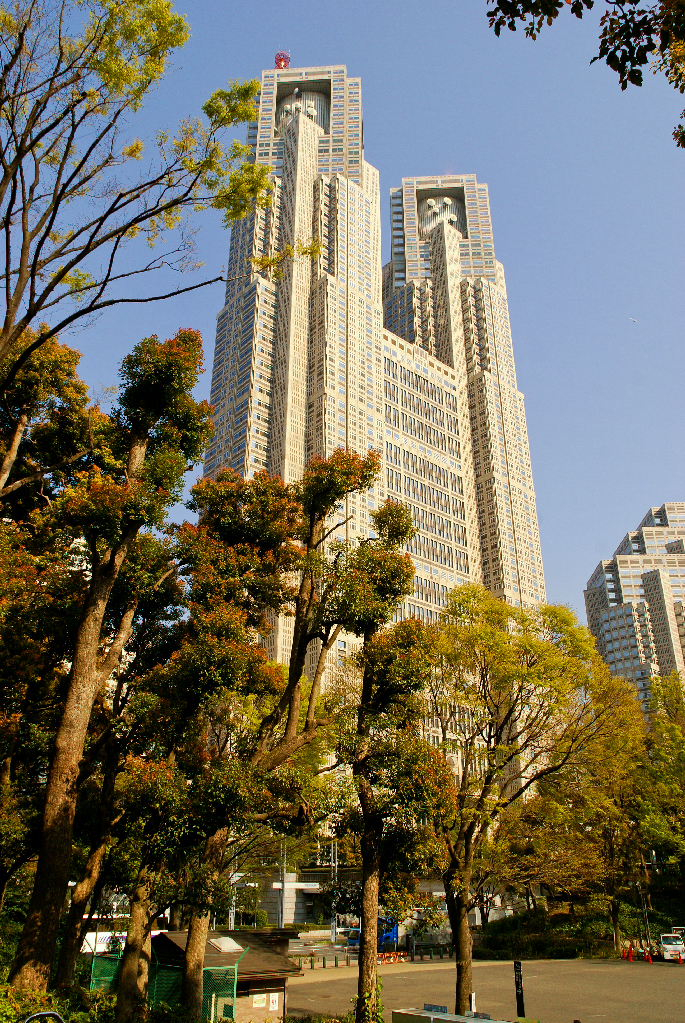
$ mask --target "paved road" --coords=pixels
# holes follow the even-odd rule
[[[682,1023],[685,1018],[685,965],[657,963],[653,964],[583,960],[564,961],[530,961],[522,964],[526,1014],[545,1023],[639,1023]],[[384,982],[382,995],[386,1020],[390,1021],[392,1008],[423,1007],[423,1003],[454,1006],[454,963],[426,963],[396,964],[379,967]],[[335,1015],[347,1012],[356,991],[356,968],[306,971],[303,976],[291,979],[288,992],[288,1015],[316,1014]],[[516,1015],[512,962],[475,962],[473,973],[478,1011],[487,1012],[495,1019],[514,1020]]]

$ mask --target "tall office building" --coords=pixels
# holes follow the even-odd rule
[[[683,602],[685,594],[685,502],[676,502],[650,508],[637,529],[626,534],[611,559],[601,561],[588,582],[585,597],[588,625],[596,640],[599,652],[613,673],[635,682],[640,693],[647,693],[650,675],[668,675],[675,669],[685,676],[685,623]]]
[[[495,258],[487,185],[478,182],[475,175],[443,176],[404,178],[401,187],[391,189],[392,260],[382,271],[385,325],[415,350],[425,353],[450,370],[456,380],[458,408],[465,414],[468,407],[469,423],[459,425],[463,461],[469,465],[469,488],[475,483],[475,505],[484,585],[503,598],[526,605],[545,601],[544,580],[523,395],[517,388],[503,266]],[[391,414],[404,430],[407,419],[403,398]]]
[[[434,620],[453,586],[483,579],[493,591],[515,603],[531,604],[545,597],[522,395],[516,389],[503,271],[494,258],[486,189],[471,176],[413,179],[392,195],[393,263],[381,270],[379,173],[364,160],[361,83],[340,66],[292,69],[280,54],[275,68],[262,73],[258,120],[247,129],[255,161],[273,166],[273,204],[243,219],[232,230],[225,303],[218,317],[211,390],[216,432],[204,466],[209,477],[228,465],[248,478],[262,468],[289,481],[299,478],[311,457],[330,455],[339,445],[362,451],[374,447],[384,454],[383,476],[369,494],[352,496],[338,508],[336,538],[352,540],[373,534],[368,512],[389,497],[409,505],[418,531],[409,549],[415,563],[415,591],[399,613]],[[290,261],[281,279],[253,270],[250,260],[314,238],[322,242],[318,258]],[[286,618],[268,639],[269,656],[281,659],[289,648],[291,623]]]

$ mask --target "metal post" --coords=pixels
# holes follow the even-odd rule
[[[229,910],[228,921],[228,926],[229,930],[235,930],[235,912],[236,894],[236,890],[233,886],[231,905]]]
[[[277,926],[281,929],[285,927],[285,886],[286,864],[286,844],[284,838],[281,843],[281,887],[279,905]]]
[[[514,961],[515,986],[517,1007],[517,1017],[525,1017],[525,1010],[523,989],[522,980],[522,963],[519,961]]]

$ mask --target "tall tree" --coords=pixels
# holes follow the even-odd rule
[[[434,648],[432,633],[417,619],[407,619],[381,632],[373,625],[365,630],[364,645],[358,657],[360,677],[358,691],[347,695],[347,715],[341,714],[341,733],[338,744],[338,763],[351,769],[356,799],[347,824],[357,827],[360,837],[362,876],[360,899],[360,943],[356,1023],[370,1023],[379,1019],[377,957],[379,903],[403,905],[405,914],[414,889],[409,875],[429,866],[432,853],[421,823],[443,813],[443,792],[449,788],[449,773],[443,760],[420,734],[425,706],[422,698],[431,672]]]
[[[35,882],[26,921],[10,973],[10,982],[19,987],[44,989],[48,982],[69,875],[72,846],[72,831],[79,785],[82,780],[84,747],[95,700],[119,663],[130,637],[140,603],[170,570],[159,565],[156,546],[151,549],[146,533],[164,526],[168,509],[180,496],[185,472],[198,460],[210,430],[209,405],[196,403],[191,396],[202,361],[202,341],[197,331],[182,331],[164,343],[153,337],[142,341],[124,361],[118,405],[108,420],[108,428],[96,458],[68,484],[46,509],[31,515],[32,544],[48,551],[57,537],[71,554],[73,574],[81,583],[81,599],[68,658],[70,662],[48,771]],[[128,575],[125,599],[116,606],[111,600],[125,564],[137,570]]]
[[[679,93],[685,92],[685,3],[681,0],[660,0],[651,4],[642,0],[610,0],[600,20],[599,50],[593,61],[602,60],[619,75],[620,87],[625,90],[629,84],[639,86],[643,85],[643,68],[651,62],[653,70],[663,72]],[[575,18],[582,19],[594,6],[594,0],[491,0],[495,3],[487,11],[489,22],[498,36],[505,27],[515,32],[518,23],[524,23],[526,36],[535,40],[544,25],[551,25],[568,5]],[[685,147],[685,126],[677,125],[672,134],[678,146]]]
[[[237,751],[249,769],[276,776],[318,740],[322,730],[331,725],[331,716],[320,712],[321,685],[331,649],[342,630],[359,635],[374,623],[389,621],[411,575],[406,558],[396,552],[406,539],[407,521],[405,509],[390,503],[376,513],[377,541],[369,540],[356,547],[327,543],[336,526],[329,521],[345,495],[370,487],[378,472],[378,454],[372,451],[363,457],[339,448],[329,459],[312,461],[300,481],[289,486],[263,475],[248,483],[227,472],[214,483],[199,484],[194,493],[195,507],[202,512],[197,540],[211,556],[203,556],[203,564],[221,565],[227,585],[238,599],[254,600],[254,593],[264,602],[269,597],[271,613],[288,612],[293,616],[293,634],[285,684],[272,705],[259,708],[254,737],[243,736]],[[201,1007],[201,961],[186,955],[185,1006],[197,1016]],[[195,913],[190,923],[189,946],[203,951],[210,915]],[[318,646],[311,679],[303,675],[308,654],[313,644]],[[198,591],[206,601],[212,588]],[[204,568],[199,580],[210,580]]]
[[[68,326],[113,304],[158,300],[167,294],[132,297],[125,288],[168,265],[179,271],[197,268],[187,219],[195,209],[212,207],[222,212],[227,223],[245,214],[254,202],[267,203],[268,168],[249,162],[246,146],[222,140],[234,125],[253,119],[259,82],[234,82],[214,93],[203,107],[203,117],[186,117],[174,135],[159,132],[148,164],[143,142],[132,135],[131,125],[146,96],[163,79],[172,58],[189,37],[188,25],[167,0],[25,0],[0,9],[0,226],[3,238],[2,282],[6,308],[0,328],[0,363],[14,353],[0,386],[3,390],[34,351]],[[17,351],[22,336],[32,325],[37,334],[30,344]],[[178,294],[210,282],[166,289],[168,294]]]
[[[444,622],[437,636],[439,659],[430,687],[431,712],[442,721],[444,748],[454,764],[451,807],[437,823],[445,844],[447,866],[443,877],[449,918],[456,952],[456,983],[455,1012],[463,1014],[469,1007],[472,950],[468,919],[475,858],[501,812],[532,790],[543,779],[580,761],[602,737],[615,732],[628,692],[625,682],[612,678],[596,652],[591,637],[565,607],[543,606],[532,609],[515,608],[497,599],[482,587],[470,586],[454,590],[445,609]]]

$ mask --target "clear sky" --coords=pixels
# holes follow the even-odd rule
[[[341,63],[362,80],[365,158],[380,170],[383,199],[384,262],[389,253],[388,190],[404,176],[472,172],[489,185],[496,255],[505,267],[519,387],[525,395],[548,599],[572,605],[584,618],[582,589],[600,558],[609,557],[626,531],[635,528],[649,506],[685,498],[683,333],[685,322],[685,151],[677,149],[670,135],[685,101],[662,79],[647,74],[645,87],[620,92],[617,76],[601,64],[588,65],[596,50],[600,8],[581,24],[567,12],[534,43],[519,30],[497,39],[487,25],[486,0],[300,0],[296,3],[191,0],[176,5],[192,25],[192,38],[132,129],[144,138],[199,111],[202,102],[229,79],[258,77],[279,49],[290,50],[292,67]],[[113,383],[122,357],[138,339],[152,333],[168,336],[181,326],[201,329],[211,370],[215,316],[222,305],[222,286],[216,285],[190,297],[144,306],[115,309],[67,340],[85,353],[80,371],[94,388]],[[215,214],[204,214],[197,239],[198,253],[211,277],[226,263],[229,238]],[[197,393],[208,397],[210,380],[207,372]]]

